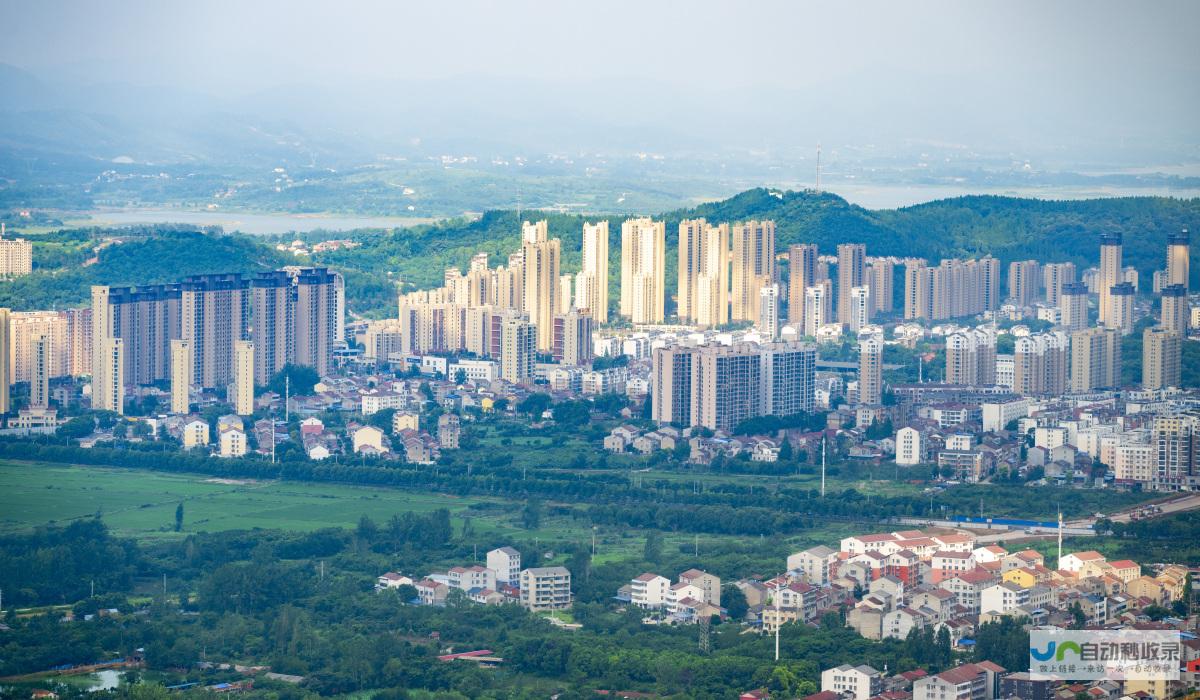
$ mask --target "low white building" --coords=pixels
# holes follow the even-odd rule
[[[668,591],[670,587],[670,581],[666,577],[650,572],[639,575],[630,581],[630,602],[635,606],[648,609],[660,609],[666,604]]]
[[[896,446],[895,460],[897,464],[909,466],[919,464],[924,461],[924,437],[921,432],[911,427],[904,427],[897,431],[895,440]]]
[[[881,673],[872,667],[866,665],[852,666],[846,664],[825,670],[821,672],[821,691],[826,692],[832,692],[858,700],[865,700],[883,693],[883,678]]]
[[[497,582],[515,586],[519,584],[521,565],[521,555],[519,551],[511,547],[506,546],[489,551],[486,558],[487,568],[495,572],[495,578]]]

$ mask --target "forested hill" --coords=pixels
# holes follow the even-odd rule
[[[1121,198],[1068,201],[1050,201],[992,196],[974,196],[948,199],[896,210],[867,210],[830,193],[776,191],[759,188],[719,201],[660,215],[668,224],[667,286],[673,291],[677,225],[680,219],[702,217],[714,222],[771,219],[777,223],[777,249],[782,252],[790,243],[809,242],[818,244],[822,253],[835,254],[837,243],[865,242],[869,255],[921,256],[935,262],[942,257],[994,255],[1004,263],[1014,260],[1073,261],[1085,268],[1097,264],[1099,236],[1112,231],[1124,234],[1126,264],[1136,266],[1145,277],[1147,289],[1151,272],[1164,266],[1166,237],[1185,227],[1200,228],[1200,199]],[[472,253],[483,250],[493,255],[507,255],[519,246],[519,222],[515,211],[492,211],[473,221],[457,220],[367,237],[362,247],[321,256],[322,261],[337,267],[379,274],[362,279],[373,286],[389,272],[416,288],[439,284],[444,266],[456,265],[464,270]],[[564,272],[578,269],[582,222],[604,218],[610,219],[612,277],[619,275],[620,224],[625,217],[567,215],[529,211],[522,214],[523,219],[547,218],[551,235],[563,239]],[[1200,275],[1200,264],[1192,261],[1193,289]],[[376,299],[383,291],[374,286],[369,293]],[[1192,251],[1194,259],[1200,249],[1200,235]]]
[[[357,238],[363,245],[297,259],[275,252],[269,241],[241,235],[224,235],[168,226],[131,230],[74,230],[35,237],[35,275],[0,283],[0,305],[25,310],[86,303],[90,283],[131,284],[175,280],[187,274],[221,271],[249,272],[289,263],[329,265],[345,273],[350,310],[373,317],[394,314],[396,283],[402,281],[407,289],[439,285],[446,265],[465,269],[472,254],[486,250],[494,267],[520,246],[520,219],[548,219],[550,234],[563,240],[563,273],[578,270],[582,222],[607,218],[610,222],[611,283],[619,277],[620,225],[625,216],[585,216],[534,211],[491,211],[476,219],[460,219],[403,229],[354,231],[330,236]],[[1085,268],[1097,264],[1099,235],[1113,231],[1124,234],[1126,264],[1136,266],[1144,276],[1142,289],[1150,289],[1150,274],[1164,265],[1166,237],[1185,227],[1200,229],[1200,199],[1135,198],[1053,201],[990,196],[974,196],[948,199],[896,210],[867,210],[830,193],[776,191],[758,188],[721,201],[658,215],[668,223],[667,289],[674,293],[677,225],[682,218],[704,217],[714,222],[772,219],[777,223],[777,249],[782,252],[790,243],[813,242],[826,254],[835,254],[837,243],[862,242],[870,255],[921,256],[935,262],[942,257],[994,255],[1004,263],[1014,260],[1073,261]],[[101,249],[95,265],[82,266],[100,239],[118,235],[127,242]],[[1192,250],[1192,289],[1200,287],[1200,234]]]

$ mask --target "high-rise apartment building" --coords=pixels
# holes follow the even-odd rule
[[[124,413],[125,378],[128,374],[125,365],[125,340],[119,337],[103,336],[96,343],[96,353],[93,360],[92,389],[92,407],[96,410],[108,410],[120,414]]]
[[[67,322],[68,362],[68,375],[76,377],[90,375],[92,371],[91,364],[93,355],[92,348],[93,337],[92,324],[92,308],[74,308],[62,312]]]
[[[500,331],[500,351],[501,378],[508,382],[516,384],[526,382],[532,378],[537,349],[537,331],[535,326],[522,317],[511,315],[502,319]]]
[[[233,375],[233,357],[234,343],[247,337],[250,318],[250,301],[249,282],[239,274],[193,276],[186,278],[180,286],[181,331],[179,337],[191,343],[194,366],[193,381],[199,386],[208,388],[225,386],[231,382]]]
[[[109,337],[123,340],[120,345],[122,376],[116,379],[123,385],[144,385],[169,378],[170,340],[181,337],[181,285],[169,284],[134,288],[98,286],[92,286],[92,321],[93,377],[97,372],[96,366],[102,353],[107,367],[113,366],[112,357],[116,351],[112,346],[104,347],[101,342]]]
[[[341,276],[325,268],[300,268],[293,273],[295,289],[295,305],[293,315],[294,339],[293,343],[294,357],[292,363],[312,367],[322,378],[328,374],[332,365],[334,344],[342,322],[338,315],[338,292]]]
[[[1099,302],[1099,318],[1100,324],[1109,327],[1121,327],[1116,322],[1116,313],[1113,309],[1112,296],[1112,291],[1115,286],[1122,283],[1123,279],[1122,259],[1123,247],[1122,236],[1118,233],[1102,235],[1100,245],[1100,265],[1096,279]]]
[[[872,308],[873,312],[889,313],[894,310],[893,298],[894,294],[894,280],[895,266],[892,260],[885,258],[875,258],[869,260],[866,272],[866,285],[871,289]]]
[[[1142,387],[1146,390],[1156,390],[1171,387],[1181,386],[1181,371],[1182,333],[1158,326],[1144,329],[1143,337]]]
[[[1066,392],[1068,381],[1068,371],[1069,337],[1064,332],[1051,332],[1019,338],[1015,341],[1013,367],[1013,392],[1023,396],[1042,395],[1057,395]]]
[[[253,342],[248,340],[239,340],[234,342],[233,374],[232,383],[230,389],[232,401],[237,415],[246,416],[252,415],[254,411],[254,393],[255,389],[254,370],[254,361],[255,355]]]
[[[704,257],[703,248],[707,223],[703,218],[681,220],[678,229],[678,255],[677,314],[680,319],[695,319],[697,315],[696,303],[697,285],[701,272],[702,261]]]
[[[816,285],[818,250],[816,244],[794,244],[789,247],[788,316],[788,323],[801,329],[805,327],[805,297],[807,288]]]
[[[553,356],[558,363],[566,365],[583,366],[590,364],[594,357],[593,334],[595,322],[589,315],[573,310],[568,313],[555,316]]]
[[[687,427],[694,424],[692,420],[693,366],[698,347],[672,346],[654,349],[652,356],[651,378],[650,382],[652,419],[661,424],[670,424]]]
[[[171,340],[171,413],[178,415],[184,415],[190,412],[190,395],[191,389],[194,384],[193,376],[195,364],[192,350],[191,341],[181,339]]]
[[[1182,336],[1186,334],[1189,316],[1189,302],[1187,294],[1187,288],[1182,284],[1172,284],[1162,288],[1160,300],[1160,325],[1169,331],[1179,332]]]
[[[870,324],[872,310],[874,305],[871,296],[871,287],[864,285],[851,289],[850,295],[850,304],[848,324],[851,332],[856,333]]]
[[[712,328],[722,326],[730,321],[729,286],[730,264],[730,229],[727,223],[717,226],[706,226],[703,235],[703,241],[699,252],[701,256],[692,303],[694,307],[694,322],[698,325]]]
[[[524,266],[524,303],[522,308],[538,330],[537,346],[540,351],[551,352],[553,345],[553,318],[559,312],[561,240],[548,238],[548,224],[545,219],[535,223],[525,222],[522,229],[522,254]]]
[[[1128,282],[1123,282],[1111,287],[1109,295],[1109,321],[1105,325],[1119,330],[1122,335],[1127,335],[1132,332],[1134,323],[1134,299],[1136,291],[1134,285]]]
[[[945,259],[936,267],[929,267],[923,259],[906,262],[905,279],[905,319],[941,320],[978,314],[999,308],[998,285],[998,262],[993,258],[965,261],[954,259]]]
[[[22,238],[11,239],[5,237],[6,231],[0,223],[0,277],[14,277],[31,274],[32,270],[32,243]]]
[[[804,320],[803,335],[810,337],[816,337],[817,333],[821,326],[829,323],[829,312],[831,303],[829,297],[829,284],[827,280],[824,284],[811,286],[805,289],[804,304]]]
[[[879,405],[882,400],[882,366],[883,342],[879,339],[874,337],[859,341],[859,403],[863,405]]]
[[[760,289],[760,299],[758,305],[759,316],[757,320],[757,328],[771,341],[778,340],[781,329],[780,316],[780,288],[777,283],[773,283]]]
[[[851,295],[853,288],[862,286],[865,277],[866,251],[865,244],[839,244],[837,249],[838,253],[837,278],[837,322],[847,326],[850,322],[852,304]]]
[[[1024,261],[1013,261],[1009,266],[1008,283],[1009,297],[1016,305],[1025,307],[1032,306],[1039,296],[1041,277],[1040,264],[1035,260],[1028,260]]]
[[[10,346],[4,350],[11,355],[10,371],[12,383],[32,381],[35,365],[35,340],[44,337],[47,344],[45,362],[49,378],[55,378],[69,375],[70,363],[70,351],[67,315],[56,311],[34,311],[30,312],[11,312]]]
[[[1076,282],[1076,268],[1073,262],[1049,263],[1043,266],[1043,287],[1047,304],[1053,306],[1059,306],[1063,287]]]
[[[51,340],[50,336],[43,334],[30,339],[31,360],[30,395],[30,406],[36,408],[45,408],[49,406],[50,393],[49,388],[51,356]]]
[[[1104,388],[1113,388],[1119,386],[1121,362],[1121,340],[1119,331],[1113,328],[1103,327],[1093,327],[1071,333],[1070,392],[1082,393]]]
[[[1152,485],[1157,490],[1177,490],[1185,487],[1200,475],[1200,417],[1193,413],[1156,416],[1151,424],[1151,436],[1153,468]]]
[[[250,283],[252,300],[252,319],[255,354],[255,380],[258,385],[265,385],[293,358],[294,299],[292,277],[284,270],[258,273]]]
[[[768,220],[758,221],[752,220],[732,226],[731,319],[757,322],[758,315],[759,290],[775,282],[775,222]]]
[[[990,386],[996,383],[995,373],[996,359],[995,337],[991,332],[979,329],[950,334],[946,340],[946,362],[945,379],[946,383],[966,386]]]
[[[636,324],[660,324],[665,318],[665,223],[654,221],[648,218],[626,220],[622,225],[620,312]]]
[[[1166,284],[1171,285],[1183,285],[1185,292],[1189,289],[1190,281],[1190,237],[1188,229],[1184,228],[1180,233],[1172,234],[1168,239],[1166,271]]]
[[[583,226],[583,238],[581,252],[581,268],[576,277],[575,290],[575,307],[585,312],[599,324],[608,323],[609,285],[609,228],[608,221],[601,221],[593,224],[585,222]],[[483,262],[483,269],[486,270],[486,256]]]
[[[1059,305],[1061,312],[1061,325],[1068,331],[1082,330],[1088,327],[1088,290],[1086,284],[1079,282],[1063,285]]]
[[[761,415],[785,416],[813,410],[815,350],[811,345],[796,343],[744,343],[731,346],[718,345],[656,348],[652,356],[651,388],[653,417],[657,422],[688,426],[703,426],[715,430],[731,431],[741,421]]]
[[[11,365],[11,353],[0,351],[0,417],[11,412],[10,386],[12,382]],[[0,307],[0,350],[9,347],[11,332],[11,311],[7,308]]]

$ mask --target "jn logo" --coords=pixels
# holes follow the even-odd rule
[[[1066,654],[1069,650],[1073,650],[1077,656],[1081,654],[1080,646],[1076,642],[1070,641],[1063,642],[1060,647],[1055,641],[1048,641],[1046,651],[1040,651],[1035,647],[1030,647],[1030,653],[1033,658],[1039,661],[1050,661],[1053,657],[1055,661],[1063,661]]]

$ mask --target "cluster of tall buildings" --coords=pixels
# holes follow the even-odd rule
[[[789,416],[813,410],[816,349],[807,343],[781,343],[687,346],[683,345],[659,348],[653,351],[651,372],[652,418],[659,423],[687,426],[702,426],[715,430],[730,431],[742,421],[764,415]]]
[[[91,334],[92,401],[94,408],[122,412],[126,387],[165,381],[172,383],[172,408],[183,408],[191,387],[228,387],[240,397],[250,396],[248,413],[252,411],[253,390],[288,364],[306,365],[325,376],[331,367],[334,344],[343,338],[344,290],[340,275],[323,268],[294,268],[262,273],[250,280],[237,273],[191,276],[179,283],[138,287],[92,287]]]
[[[935,268],[919,258],[905,263],[905,292],[904,318],[909,319],[921,319],[936,321],[979,314],[999,309],[1001,298],[998,259],[989,256],[976,260],[944,259]]]

